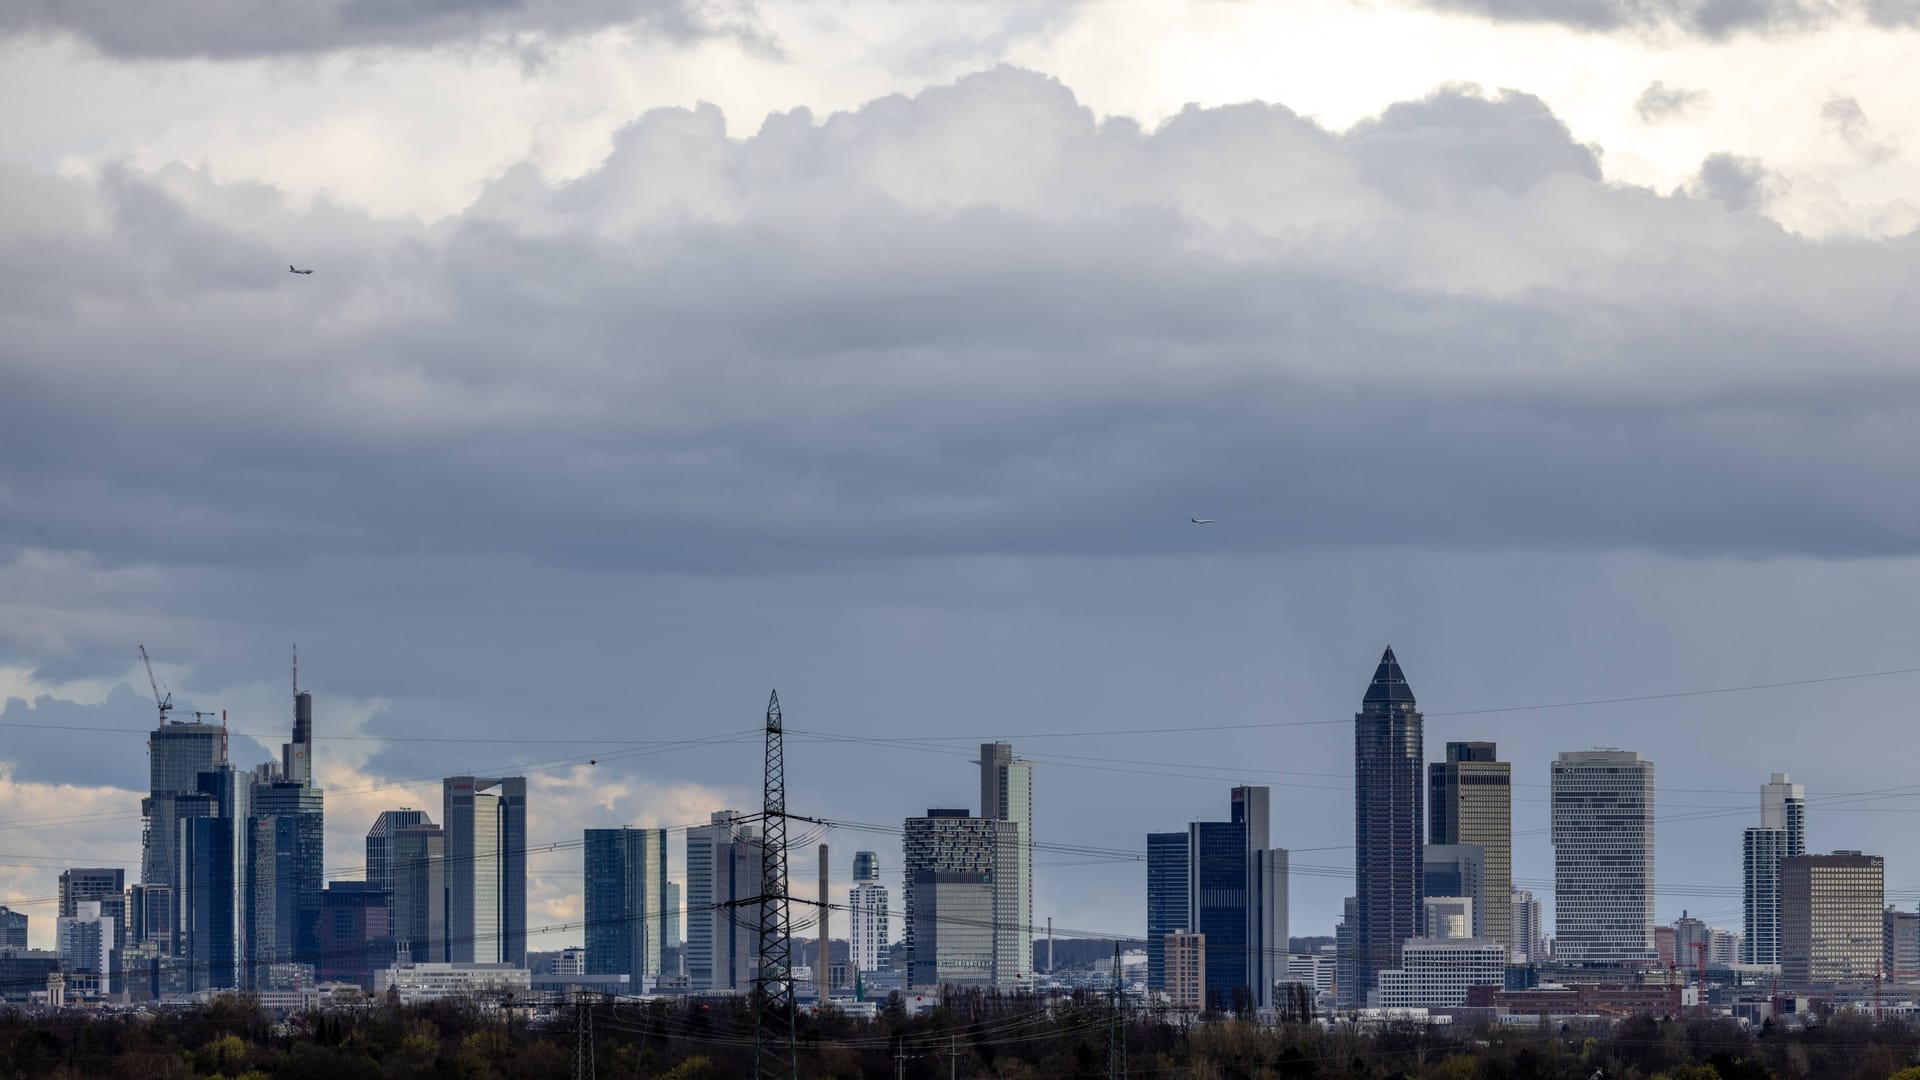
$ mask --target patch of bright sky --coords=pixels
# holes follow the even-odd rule
[[[0,99],[34,106],[0,112],[0,157],[75,173],[119,157],[149,169],[174,160],[206,168],[217,180],[263,180],[303,198],[321,195],[383,215],[442,216],[459,211],[508,165],[531,159],[551,178],[578,176],[603,158],[616,128],[648,108],[715,102],[737,137],[752,133],[768,113],[804,106],[822,115],[895,92],[911,92],[1005,60],[1057,76],[1099,115],[1131,115],[1153,125],[1191,102],[1211,106],[1256,98],[1281,103],[1337,129],[1450,82],[1520,90],[1543,97],[1580,140],[1601,146],[1609,179],[1667,190],[1687,182],[1708,154],[1724,151],[1757,157],[1791,184],[1770,212],[1788,226],[1811,232],[1899,233],[1920,222],[1911,193],[1920,177],[1920,119],[1909,106],[1920,97],[1919,34],[1845,23],[1813,34],[1709,42],[1651,35],[1599,35],[1356,3],[1105,2],[1073,8],[991,5],[766,5],[762,16],[784,51],[776,59],[721,39],[688,49],[645,40],[618,29],[525,50],[496,44],[238,62],[116,62],[69,41],[0,42]],[[1703,108],[1655,126],[1641,121],[1633,104],[1652,81],[1709,92]],[[1822,117],[1822,105],[1839,96],[1858,100],[1868,124],[1851,142]]]

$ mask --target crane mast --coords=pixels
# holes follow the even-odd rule
[[[160,723],[164,725],[173,706],[170,690],[163,692],[162,685],[158,679],[144,645],[138,645],[139,652],[147,673],[156,703]]]

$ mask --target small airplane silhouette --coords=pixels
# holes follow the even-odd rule
[[[1208,525],[1216,523],[1214,519],[1203,519],[1190,517],[1190,522],[1197,525]]]
[[[302,270],[297,269],[290,263],[288,268],[291,273],[306,275],[310,275],[315,272],[311,269]]]

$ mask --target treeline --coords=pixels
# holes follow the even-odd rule
[[[834,1011],[800,1020],[797,1059],[806,1078],[1036,1078],[1108,1076],[1110,1055],[1123,1054],[1127,1075],[1210,1080],[1796,1080],[1920,1080],[1920,1032],[1905,1024],[1834,1015],[1805,1030],[1745,1032],[1729,1021],[1633,1019],[1600,1036],[1543,1028],[1452,1030],[1408,1023],[1370,1032],[1296,1022],[1268,1028],[1235,1019],[1194,1025],[1133,1009],[1116,1015],[1103,997],[1091,993],[1046,1007],[1031,999],[977,993],[954,996],[928,1016],[909,1017],[902,1001],[892,999],[876,1020],[863,1022]],[[225,1000],[196,1009],[147,1017],[0,1014],[0,1077],[123,1078],[127,1080],[405,1078],[565,1080],[574,1075],[580,1017],[568,1013],[543,1026],[453,1004],[324,1013],[278,1022],[243,1001]],[[723,1080],[754,1075],[754,1016],[743,1000],[593,1005],[591,1050],[597,1077]]]

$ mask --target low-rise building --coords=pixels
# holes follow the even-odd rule
[[[1407,941],[1402,951],[1401,967],[1380,972],[1375,1008],[1388,1009],[1445,1008],[1466,1005],[1470,988],[1485,986],[1503,987],[1508,949],[1493,938],[1463,938],[1418,938]],[[1470,907],[1466,919],[1471,920]]]
[[[531,992],[531,974],[526,968],[500,963],[422,963],[397,965],[375,972],[375,993],[396,995],[402,1005],[461,998],[482,998],[499,999],[510,995],[524,997]]]

